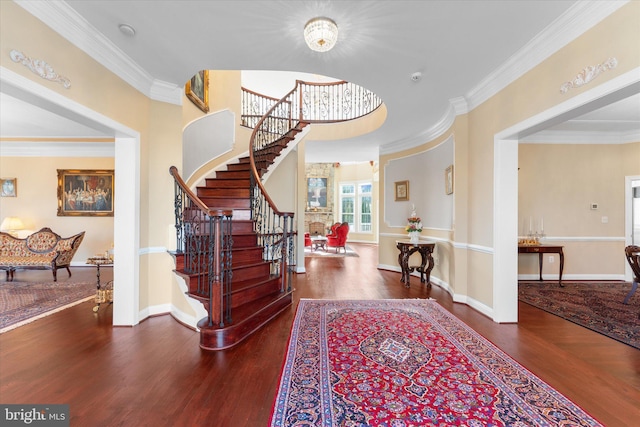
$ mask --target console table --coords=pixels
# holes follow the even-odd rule
[[[109,281],[105,284],[101,284],[100,277],[100,266],[109,266],[113,265],[113,261],[111,258],[103,257],[92,257],[87,259],[86,263],[92,265],[96,266],[97,281],[96,286],[97,287],[95,300],[96,304],[93,309],[93,312],[98,312],[101,303],[107,303],[111,304],[113,300],[113,281]]]
[[[402,273],[401,280],[407,288],[410,286],[410,275],[412,271],[420,271],[420,279],[422,283],[426,282],[428,287],[431,287],[430,278],[430,274],[434,266],[434,260],[432,255],[435,248],[435,242],[426,242],[412,243],[408,240],[400,240],[396,242],[399,250],[398,261]],[[410,266],[409,263],[410,256],[417,251],[421,256],[421,264],[418,266]]]
[[[539,258],[539,280],[542,281],[543,258],[543,254],[548,253],[555,253],[559,254],[559,285],[563,288],[562,279],[564,261],[563,246],[547,245],[518,245],[518,253],[531,254],[538,254]]]

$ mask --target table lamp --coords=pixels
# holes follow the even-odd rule
[[[18,231],[24,229],[24,226],[21,220],[17,217],[6,217],[0,226],[0,231],[6,232],[14,237],[17,237]]]

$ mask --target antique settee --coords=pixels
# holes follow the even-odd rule
[[[69,268],[71,261],[84,237],[85,231],[64,239],[49,228],[43,228],[23,239],[15,237],[8,233],[0,232],[0,270],[6,270],[7,281],[13,280],[14,272],[19,269],[48,269],[52,270],[54,281],[57,281],[57,269],[66,268],[70,277],[71,273]]]

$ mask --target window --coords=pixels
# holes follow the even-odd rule
[[[356,183],[341,183],[339,187],[340,206],[340,210],[339,214],[342,222],[347,222],[352,230],[359,232],[372,232],[372,186],[371,182],[358,182]]]

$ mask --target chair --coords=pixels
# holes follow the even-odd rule
[[[311,247],[312,245],[312,241],[310,237],[310,233],[306,232],[304,234],[304,246],[307,247]]]
[[[337,254],[340,248],[344,249],[346,254],[346,245],[347,237],[349,230],[349,226],[347,222],[341,224],[337,223],[332,226],[332,233],[326,235],[327,241],[327,246],[336,248],[336,252]]]
[[[628,262],[632,270],[633,277],[632,278],[632,288],[625,298],[623,303],[627,304],[637,289],[638,285],[640,281],[640,246],[631,245],[625,248],[625,255]]]

